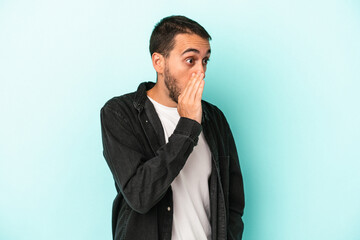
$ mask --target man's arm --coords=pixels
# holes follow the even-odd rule
[[[229,170],[229,211],[228,234],[228,240],[238,240],[242,239],[242,237],[244,226],[242,219],[245,204],[243,184],[243,180],[240,168],[237,150],[233,136],[229,126],[227,122],[226,123],[227,135],[229,138],[230,163]]]
[[[178,174],[183,167],[187,159],[197,142],[201,129],[201,125],[195,121],[187,118],[180,118],[174,132],[169,138],[169,142],[157,150],[155,158],[147,159],[142,152],[142,148],[127,120],[118,112],[108,106],[104,106],[101,110],[101,121],[104,156],[116,182],[125,199],[132,209],[140,213],[146,213],[163,197],[173,180]]]
[[[202,114],[201,102],[201,98],[204,86],[203,73],[198,72],[197,74],[193,74],[186,87],[179,97],[178,102],[178,112],[181,117],[173,133],[168,139],[168,143],[164,145],[156,151],[155,157],[147,160],[142,151],[142,147],[134,133],[128,120],[118,111],[106,104],[101,110],[101,120],[104,155],[116,182],[126,201],[132,209],[140,213],[146,213],[162,198],[173,181],[185,164],[188,157],[197,143],[199,135],[202,129],[200,122]]]

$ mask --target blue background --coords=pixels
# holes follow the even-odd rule
[[[329,1],[322,0],[304,1],[267,0],[261,1],[117,1],[105,0],[49,1],[0,0],[0,137],[0,239],[12,240],[47,239],[111,239],[111,207],[115,192],[112,176],[102,155],[99,111],[103,104],[112,97],[136,90],[141,81],[156,81],[148,49],[148,41],[154,25],[163,17],[173,14],[182,14],[194,19],[204,26],[212,36],[212,56],[208,68],[203,99],[210,101],[222,109],[230,123],[238,149],[245,185],[246,199],[244,240],[302,240],[306,239],[349,240],[360,239],[360,113],[359,109],[360,71],[360,2],[355,0]]]

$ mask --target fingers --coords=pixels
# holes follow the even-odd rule
[[[199,72],[197,74],[193,73],[191,79],[190,79],[181,95],[185,99],[187,99],[191,101],[194,101],[198,91],[198,89],[201,83],[201,81],[203,81],[204,74]]]
[[[190,99],[192,99],[196,100],[197,93],[200,85],[203,80],[204,75],[202,72],[199,76],[198,74],[197,77],[193,85],[193,87],[191,93],[189,95]]]
[[[195,100],[196,101],[201,101],[203,91],[205,82],[203,79],[200,81],[200,83],[196,93]]]
[[[186,96],[189,91],[191,91],[192,88],[191,87],[196,78],[196,74],[194,73],[192,73],[191,77],[187,84],[185,88],[182,92],[181,94],[182,96]]]
[[[202,94],[204,86],[204,74],[200,72],[196,73],[193,73],[185,88],[180,95],[178,99],[178,104],[177,108],[180,116],[189,118],[195,120],[201,124],[202,114],[202,109],[201,102]]]

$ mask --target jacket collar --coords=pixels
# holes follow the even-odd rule
[[[135,96],[133,102],[134,107],[139,111],[141,111],[143,108],[147,99],[147,95],[146,91],[152,88],[155,84],[154,82],[142,82],[138,87],[137,92],[136,90]]]

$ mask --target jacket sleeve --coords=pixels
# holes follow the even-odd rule
[[[156,152],[155,156],[147,159],[143,152],[141,144],[135,134],[129,121],[119,112],[105,105],[101,110],[101,125],[104,156],[114,177],[115,181],[126,201],[133,210],[143,214],[149,211],[165,194],[174,179],[183,167],[188,157],[197,143],[199,135],[202,129],[200,124],[193,120],[181,117],[173,133],[168,139],[168,143],[159,148]]]
[[[242,219],[245,203],[243,184],[243,180],[240,167],[237,150],[233,136],[228,123],[226,121],[226,128],[229,144],[230,159],[229,174],[229,211],[228,234],[228,240],[241,240],[244,228],[244,224]]]

